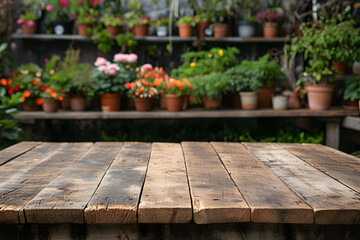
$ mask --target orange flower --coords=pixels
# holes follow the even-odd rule
[[[7,80],[4,78],[3,77],[0,81],[1,85],[6,86],[7,84]]]
[[[170,82],[166,82],[166,85],[169,89],[171,86]]]
[[[42,105],[43,101],[42,98],[37,98],[36,101],[37,106],[38,105]]]
[[[41,79],[38,78],[34,78],[32,82],[34,86],[35,85],[37,85],[40,81],[41,83]]]
[[[49,72],[50,75],[53,75],[55,73],[54,69],[51,69]]]
[[[63,97],[62,96],[58,96],[58,100],[61,101],[63,101]]]
[[[23,93],[25,98],[26,98],[30,97],[31,93],[29,90],[25,90]]]
[[[49,93],[53,92],[52,91],[52,89],[50,88],[46,88],[46,90],[45,91]]]
[[[8,81],[9,86],[12,82],[12,79],[10,77],[8,80]]]
[[[142,93],[139,97],[142,98],[144,97]]]
[[[54,92],[50,93],[50,95],[51,97],[56,98],[57,97],[57,93]]]
[[[27,99],[24,97],[23,97],[19,100],[22,102],[23,102]]]
[[[156,78],[154,82],[155,86],[159,86],[162,81],[162,79],[161,78],[157,78],[157,80]]]

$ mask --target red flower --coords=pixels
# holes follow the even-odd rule
[[[8,91],[8,92],[11,96],[14,92],[14,89],[13,88],[9,88]]]
[[[16,85],[14,88],[15,91],[19,91],[20,88],[19,85]]]
[[[31,97],[30,96],[31,94],[29,90],[25,90],[23,93],[25,98]]]
[[[44,85],[40,85],[40,87],[39,87],[41,91],[45,91],[46,90],[46,86]]]
[[[36,101],[37,106],[38,105],[42,105],[43,101],[42,98],[37,98]]]
[[[59,3],[62,8],[65,8],[67,6],[68,2],[67,0],[61,0]]]

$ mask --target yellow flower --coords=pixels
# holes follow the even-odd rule
[[[223,56],[223,50],[221,48],[218,52],[219,57],[220,56]]]
[[[195,67],[196,65],[195,61],[194,63],[193,61],[191,64],[190,62],[190,67]]]
[[[209,53],[208,56],[210,59],[212,56],[212,54]]]

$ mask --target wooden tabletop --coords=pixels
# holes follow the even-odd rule
[[[131,111],[106,112],[92,111],[79,112],[71,111],[61,111],[53,113],[48,113],[41,111],[23,111],[15,115],[15,118],[20,119],[176,119],[199,118],[250,118],[273,117],[310,117],[333,118],[349,116],[357,116],[359,115],[358,111],[347,110],[340,108],[334,108],[322,111],[313,111],[304,108],[302,109],[278,110],[268,109],[246,110],[207,110],[203,108],[194,108],[185,111],[175,112],[171,112],[163,110],[155,110],[147,112]]]
[[[95,224],[100,223],[126,224],[135,223],[188,223],[193,221],[199,224],[234,222],[328,224],[360,224],[360,159],[321,145],[300,144],[199,142],[166,143],[110,142],[84,143],[59,143],[23,142],[0,151],[0,223],[16,224],[21,223],[44,223],[48,224],[79,223]]]

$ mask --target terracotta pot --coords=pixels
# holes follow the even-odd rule
[[[252,91],[248,92],[240,92],[240,96],[241,100],[242,108],[246,110],[252,110],[257,108],[258,104],[258,91]]]
[[[147,36],[148,34],[149,24],[137,24],[133,27],[132,31],[134,36]]]
[[[30,27],[26,24],[28,23],[24,23],[22,26],[23,32],[25,34],[35,34],[36,32],[36,22],[34,26]]]
[[[166,105],[167,111],[173,112],[182,111],[183,109],[184,98],[183,96],[179,96],[174,94],[165,94],[166,101]]]
[[[221,96],[217,98],[213,99],[211,99],[206,96],[202,96],[203,103],[205,107],[205,108],[210,109],[214,109],[218,108],[221,104],[222,100],[222,97]]]
[[[223,38],[227,36],[229,27],[227,26],[229,25],[225,24],[219,23],[214,26],[214,38]]]
[[[70,99],[70,95],[67,93],[65,93],[62,101],[61,102],[61,108],[64,110],[71,110]]]
[[[325,110],[329,108],[330,108],[332,96],[334,90],[334,86],[333,85],[323,84],[306,84],[305,87],[308,97],[309,109],[312,111],[318,111]]]
[[[77,27],[78,31],[78,35],[87,36],[91,35],[92,34],[88,34],[87,29],[89,28],[93,29],[91,28],[95,27],[91,24],[79,24],[78,22]]]
[[[117,36],[119,33],[121,29],[121,27],[119,26],[113,27],[115,26],[106,26],[106,31],[112,36]]]
[[[100,96],[101,106],[102,111],[105,112],[109,112],[118,111],[120,110],[121,102],[121,95],[117,93],[105,93]]]
[[[179,36],[182,37],[191,37],[192,35],[192,26],[187,24],[180,24],[179,26],[178,24]]]
[[[25,103],[23,103],[22,106],[23,106],[23,110],[26,111],[37,111],[39,110],[39,106],[35,104],[29,105]]]
[[[278,33],[278,26],[280,26],[276,23],[266,23],[263,25],[263,29],[264,37],[267,38],[273,38],[277,37]]]
[[[59,107],[59,101],[54,99],[43,99],[43,111],[46,112],[57,112]]]
[[[272,96],[274,95],[275,89],[273,86],[271,87],[263,87],[259,88],[258,95],[258,104],[259,108],[271,108],[272,106]]]
[[[164,94],[161,94],[160,97],[160,108],[162,109],[166,109],[167,108],[166,105],[166,99]]]
[[[291,109],[296,109],[301,108],[301,104],[300,100],[298,96],[298,94],[301,89],[300,87],[296,87],[291,94],[289,98],[288,108]]]
[[[357,111],[359,107],[358,104],[358,100],[350,101],[352,100],[347,100],[347,104],[343,106],[343,108],[349,110],[353,110]]]
[[[86,100],[87,100],[85,96],[77,95],[75,96],[71,96],[70,100],[71,110],[74,111],[85,111],[86,109]]]
[[[151,111],[153,108],[154,99],[152,98],[134,98],[135,107],[136,111]]]
[[[232,97],[233,107],[237,109],[241,109],[241,99],[239,93],[240,92],[236,92],[232,94]]]
[[[348,65],[342,62],[338,61],[336,62],[332,62],[332,64],[334,67],[334,69],[338,76],[341,76],[349,74],[351,71],[351,69],[347,66]]]
[[[205,37],[205,33],[204,32],[205,28],[209,27],[210,23],[209,21],[201,21],[203,22],[199,22],[196,24],[196,28],[197,38],[203,38]]]

